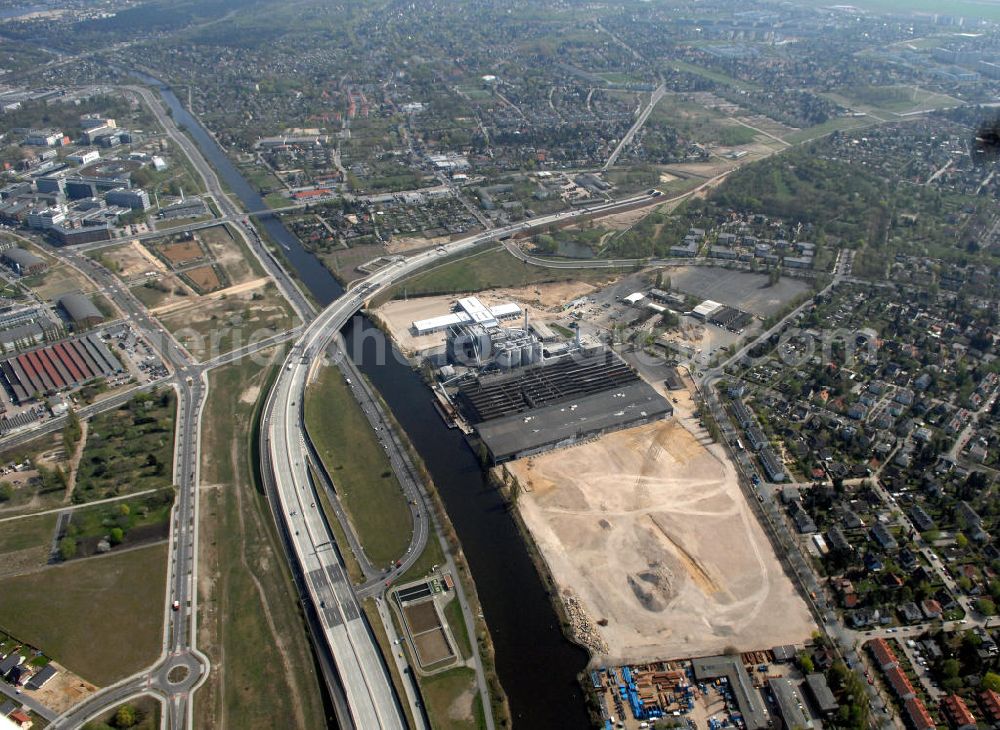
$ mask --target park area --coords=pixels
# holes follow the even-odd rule
[[[781,567],[764,532],[741,493],[732,465],[700,428],[696,436],[674,419],[608,435],[588,443],[511,463],[507,466],[523,488],[518,504],[524,523],[550,570],[563,602],[572,607],[573,624],[600,638],[586,642],[604,660],[636,662],[719,653],[733,646],[741,650],[806,641],[814,627],[806,606]]]
[[[152,393],[140,393],[118,409],[97,415],[90,422],[71,497],[74,503],[87,502],[146,490],[163,488],[172,484],[174,427],[176,400],[173,390],[166,389]]]

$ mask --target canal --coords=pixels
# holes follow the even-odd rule
[[[398,357],[380,357],[382,335],[365,317],[355,317],[343,331],[350,355],[378,389],[424,461],[440,493],[468,560],[495,647],[497,672],[508,697],[516,728],[587,728],[583,695],[575,677],[585,668],[587,653],[565,639],[547,593],[500,495],[488,485],[478,460],[458,430],[448,429],[432,405],[431,394],[417,373]],[[157,89],[175,121],[191,136],[222,181],[249,212],[267,207],[259,193],[251,186],[200,122],[184,108],[175,94],[156,79],[142,75],[142,80]],[[275,216],[261,216],[259,222],[282,247],[287,260],[316,301],[326,305],[341,295],[344,288]]]

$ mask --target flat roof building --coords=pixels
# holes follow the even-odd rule
[[[828,684],[825,676],[820,673],[811,673],[806,676],[806,688],[815,708],[823,715],[830,715],[839,708],[839,704],[836,700],[833,693]]]
[[[695,678],[699,680],[709,680],[726,676],[735,700],[745,722],[746,730],[762,730],[769,725],[768,711],[761,695],[753,685],[739,656],[727,655],[694,659],[692,663]]]
[[[574,444],[588,437],[645,424],[665,418],[672,414],[672,406],[642,380],[623,387],[577,398],[519,414],[487,421],[476,426],[476,430],[489,452],[493,463],[499,463]]]
[[[635,371],[611,350],[599,347],[576,351],[513,371],[470,377],[460,382],[457,403],[486,447],[493,462],[498,463],[578,442],[586,437],[651,422],[672,414],[672,408],[666,400],[639,378]]]
[[[801,696],[798,690],[789,679],[782,677],[780,678],[772,678],[768,680],[769,687],[773,693],[784,725],[788,730],[810,730],[814,724],[806,710]]]
[[[446,330],[452,326],[466,324],[478,324],[487,328],[499,326],[501,320],[506,320],[520,316],[522,312],[520,306],[514,303],[506,303],[493,306],[486,306],[476,297],[467,297],[458,300],[457,311],[441,316],[420,320],[413,321],[412,328],[416,335],[424,335]]]

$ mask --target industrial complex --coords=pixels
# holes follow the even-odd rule
[[[458,398],[461,410],[475,427],[494,464],[535,454],[552,448],[571,445],[589,437],[662,419],[672,414],[671,405],[647,384],[611,350],[600,346],[581,349],[536,363],[515,371],[472,376],[460,381]]]
[[[518,317],[523,310],[514,302],[488,307],[475,297],[460,298],[452,314],[412,322],[412,331],[417,334],[446,331],[445,353],[448,361],[440,370],[442,381],[439,391],[449,408],[482,443],[493,465],[579,442],[589,437],[659,420],[673,414],[669,402],[639,378],[635,370],[605,345],[581,341],[578,330],[576,339],[568,343],[544,344],[547,327],[531,325],[525,312],[523,326],[501,326],[501,321]]]
[[[771,649],[699,658],[595,669],[589,673],[604,728],[625,727],[651,727],[660,719],[676,727],[689,723],[714,730],[730,727],[751,730],[778,728],[806,730],[819,727],[839,708],[822,673],[803,674],[791,661],[797,656],[796,646],[782,645]]]

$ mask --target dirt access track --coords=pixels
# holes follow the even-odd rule
[[[814,627],[808,609],[781,568],[765,534],[740,491],[733,468],[716,444],[709,444],[703,430],[694,435],[674,419],[604,436],[591,442],[512,463],[507,466],[525,489],[518,503],[521,514],[553,576],[562,597],[575,596],[609,649],[594,661],[636,662],[698,656],[722,652],[728,647],[746,650],[807,641]]]

